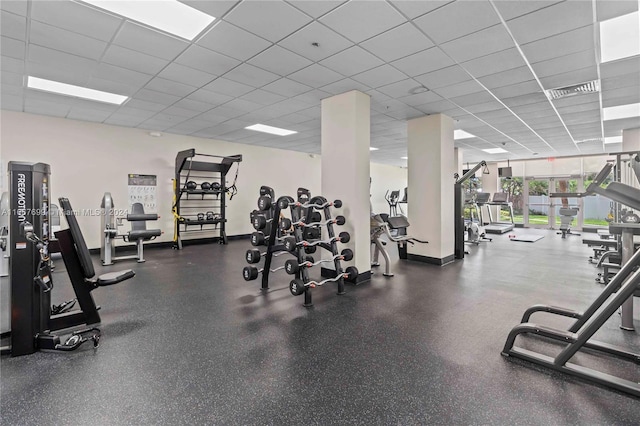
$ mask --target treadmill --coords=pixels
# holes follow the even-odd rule
[[[513,209],[513,204],[508,199],[508,194],[503,192],[495,192],[491,201],[489,201],[490,193],[479,193],[478,196],[483,195],[479,198],[476,198],[476,202],[479,206],[486,205],[489,218],[489,223],[485,225],[485,233],[502,234],[510,231],[515,228]],[[510,222],[494,221],[490,206],[499,206],[502,211],[503,206],[508,208],[509,214]]]

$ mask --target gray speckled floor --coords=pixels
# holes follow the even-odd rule
[[[377,273],[371,282],[348,288],[345,296],[336,296],[333,286],[314,289],[314,307],[306,310],[287,290],[288,277],[282,272],[273,275],[272,291],[261,295],[258,280],[247,284],[240,275],[249,241],[231,241],[228,246],[210,245],[187,246],[181,253],[167,249],[146,250],[146,264],[121,263],[104,271],[134,267],[138,276],[120,285],[96,290],[93,295],[101,306],[103,339],[97,352],[88,347],[71,353],[43,353],[1,360],[1,423],[6,425],[155,424],[541,424],[639,424],[640,400],[573,378],[499,356],[508,332],[529,305],[544,302],[583,310],[602,288],[594,282],[595,269],[586,262],[589,252],[578,236],[565,240],[550,232],[545,232],[545,238],[533,244],[508,241],[506,235],[496,237],[492,243],[470,249],[474,252],[463,261],[444,267],[402,262],[394,265],[395,277],[388,279]],[[640,352],[640,335],[619,330],[616,315],[598,335],[599,340],[630,346]],[[579,361],[640,380],[640,368],[606,358],[581,355]],[[59,260],[53,299],[65,300],[66,274]],[[548,348],[552,355],[557,348],[531,338],[524,345]],[[567,323],[543,314],[538,321],[554,326]]]

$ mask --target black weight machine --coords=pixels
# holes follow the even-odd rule
[[[101,322],[97,307],[90,291],[98,287],[112,285],[133,277],[135,273],[130,270],[107,273],[96,278],[88,249],[68,200],[64,198],[58,199],[70,228],[55,233],[57,246],[62,256],[76,296],[74,300],[55,306],[51,306],[51,293],[53,286],[49,254],[50,246],[50,166],[42,163],[8,162],[10,189],[10,215],[9,224],[10,242],[11,319],[10,346],[2,348],[2,352],[17,356],[30,354],[40,350],[54,350],[69,351],[74,350],[89,340],[97,347],[100,339],[100,330],[91,326]],[[68,329],[86,325],[90,327],[72,331]],[[80,309],[70,310],[77,303]]]

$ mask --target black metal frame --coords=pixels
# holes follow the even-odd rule
[[[181,224],[184,228],[183,232],[205,231],[210,232],[219,231],[218,243],[227,244],[226,227],[227,218],[226,213],[226,176],[233,164],[242,162],[242,155],[222,156],[198,153],[193,149],[178,152],[175,160],[174,205],[174,222],[175,230],[173,249],[182,249]],[[201,196],[201,200],[206,201],[210,204],[216,201],[216,205],[198,207],[203,209],[211,208],[217,210],[218,217],[208,220],[185,220],[181,212],[181,202],[183,194]],[[185,169],[189,172],[196,171],[219,173],[220,190],[187,190],[183,177],[186,181],[187,176],[183,176]],[[219,163],[192,160],[196,156],[200,156],[221,159]],[[190,226],[199,226],[201,229],[188,229]],[[206,195],[214,195],[218,198],[205,198]],[[214,225],[214,228],[202,228],[206,225]]]
[[[455,217],[454,230],[455,234],[454,249],[454,253],[455,259],[463,259],[465,254],[464,235],[465,237],[464,216],[464,190],[462,186],[466,181],[476,174],[474,173],[487,165],[486,161],[481,161],[476,166],[469,170],[461,177],[456,176],[457,179],[454,186],[454,211]]]

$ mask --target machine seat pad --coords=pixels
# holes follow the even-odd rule
[[[127,217],[127,221],[131,222],[134,221],[145,221],[154,220],[152,221],[158,220],[158,215],[156,214],[147,214],[141,213],[143,214],[128,214]]]
[[[148,230],[132,230],[128,233],[128,237],[130,241],[134,241],[142,238],[146,240],[151,238],[160,236],[162,232],[160,229],[152,229]]]
[[[135,276],[135,272],[129,268],[128,270],[118,271],[106,273],[99,276],[97,280],[97,286],[107,286],[119,283]]]
[[[409,226],[409,222],[405,216],[394,216],[396,217],[389,216],[387,222],[388,222],[391,229],[396,229],[405,228]]]

